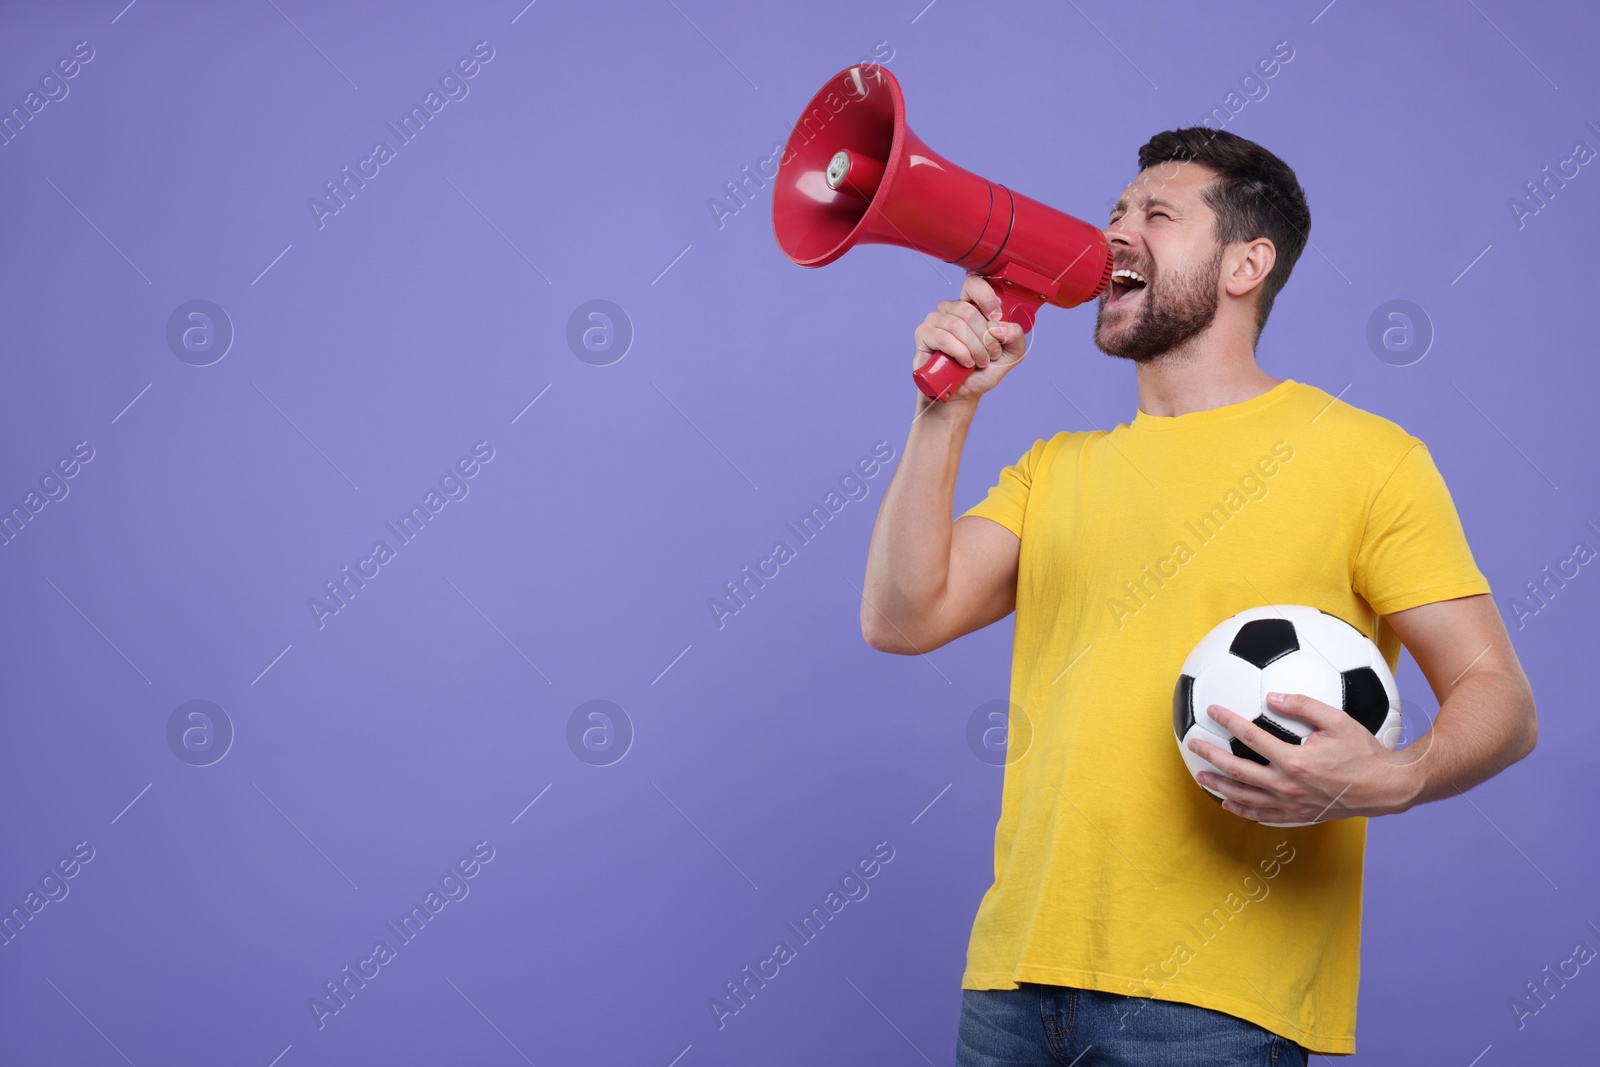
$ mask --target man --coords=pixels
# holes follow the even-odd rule
[[[1537,737],[1532,694],[1429,450],[1399,426],[1302,382],[1271,377],[1254,360],[1258,336],[1307,239],[1311,216],[1293,170],[1256,144],[1227,132],[1193,128],[1157,134],[1139,152],[1140,173],[1114,207],[1106,230],[1116,273],[1098,308],[1096,347],[1133,363],[1140,404],[1129,423],[1039,439],[972,508],[951,521],[959,454],[980,399],[1023,360],[1024,338],[983,278],[972,276],[916,329],[916,367],[938,350],[975,370],[945,405],[922,397],[872,535],[861,614],[864,639],[880,651],[919,655],[1016,612],[1008,753],[992,883],[979,905],[968,950],[957,1052],[961,1065],[1303,1064],[1307,1053],[1353,1054],[1366,819],[1455,795],[1529,754]],[[1302,747],[1269,736],[1232,708],[1212,716],[1269,762],[1265,767],[1204,743],[1196,751],[1223,773],[1206,781],[1227,799],[1221,806],[1188,775],[1172,734],[1172,690],[1184,657],[1210,628],[1247,607],[1306,603],[1347,620],[1374,639],[1394,670],[1403,642],[1441,703],[1432,731],[1392,753],[1340,710],[1296,694],[1272,706],[1314,728]]]

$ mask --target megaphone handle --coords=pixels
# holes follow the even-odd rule
[[[913,378],[921,392],[930,398],[942,403],[947,401],[972,371],[941,352],[935,352],[928,361],[913,371]],[[1036,312],[1045,301],[1044,297],[997,278],[991,278],[1000,296],[1003,321],[1014,322],[1021,326],[1025,334],[1032,331]]]

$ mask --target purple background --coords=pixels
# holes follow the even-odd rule
[[[1394,420],[1430,444],[1535,687],[1542,742],[1532,757],[1469,795],[1371,824],[1358,1041],[1360,1062],[1534,1063],[1591,1048],[1600,981],[1589,966],[1519,1031],[1507,1001],[1583,941],[1600,948],[1592,698],[1600,576],[1588,565],[1520,628],[1510,599],[1600,523],[1592,401],[1600,168],[1588,164],[1520,228],[1507,202],[1581,140],[1600,150],[1599,18],[1576,5],[1307,3],[1014,5],[634,3],[210,3],[8,5],[0,20],[0,107],[11,110],[80,39],[96,54],[0,154],[5,203],[0,505],[9,510],[81,439],[95,455],[0,554],[5,630],[0,906],[9,911],[81,839],[95,854],[0,955],[0,1062],[96,1064],[952,1062],[966,940],[990,871],[1001,772],[967,747],[968,717],[1008,691],[1009,620],[918,659],[873,653],[858,634],[859,581],[886,470],[721,630],[706,605],[881,439],[900,451],[912,407],[911,330],[962,274],[892,247],[861,248],[823,271],[796,268],[774,244],[768,184],[720,223],[708,202],[765,159],[823,79],[887,43],[917,131],[947,158],[1100,225],[1150,133],[1199,122],[1281,40],[1295,55],[1227,124],[1293,165],[1314,209],[1312,239],[1261,340],[1260,364]],[[968,443],[956,503],[963,510],[1037,437],[1129,420],[1138,402],[1131,368],[1091,347],[1092,307],[1042,313],[1030,365],[984,402]],[[480,440],[495,450],[469,487],[319,630],[308,603]],[[721,1031],[707,1004],[884,839],[896,853],[854,901]],[[319,1030],[308,1004],[480,840],[495,850],[468,888]],[[306,205],[481,40],[495,57],[321,229]],[[237,334],[224,359],[197,368],[168,347],[167,319],[194,298],[220,304]],[[192,767],[167,743],[168,719],[190,699],[218,704],[237,735],[221,761]],[[621,361],[596,367],[568,347],[568,318],[594,298],[618,304],[636,336]],[[590,699],[620,705],[634,736],[623,760],[593,767],[568,743],[568,720]],[[1425,358],[1381,359],[1367,341],[1368,317],[1394,298],[1420,304],[1433,337]],[[1437,706],[1409,658],[1398,680],[1416,715]]]

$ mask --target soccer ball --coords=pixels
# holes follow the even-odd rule
[[[1173,697],[1173,723],[1180,753],[1191,775],[1218,769],[1186,746],[1195,736],[1231,750],[1236,756],[1266,765],[1269,761],[1234,737],[1205,710],[1214,703],[1252,720],[1256,726],[1288,743],[1299,744],[1312,728],[1299,720],[1268,710],[1267,692],[1301,693],[1343,710],[1373,734],[1386,749],[1394,749],[1401,727],[1400,702],[1395,681],[1380,651],[1364,634],[1337,617],[1304,605],[1275,605],[1246,610],[1218,624],[1197,644],[1182,666]],[[1221,794],[1197,781],[1214,799],[1225,800]],[[1262,823],[1271,826],[1304,826],[1308,823]]]

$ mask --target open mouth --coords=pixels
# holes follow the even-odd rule
[[[1122,303],[1136,298],[1147,286],[1147,279],[1139,272],[1123,267],[1113,272],[1107,301],[1108,305]]]

